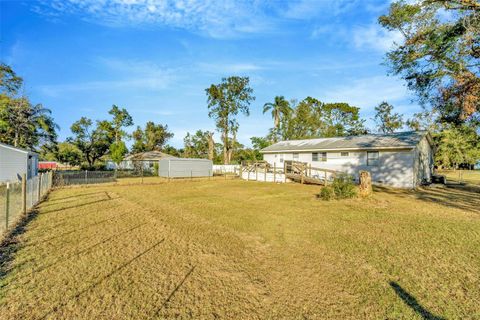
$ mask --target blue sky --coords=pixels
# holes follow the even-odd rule
[[[382,65],[385,53],[400,36],[383,30],[376,22],[378,16],[387,10],[390,1],[371,0],[225,1],[96,0],[0,1],[0,29],[1,60],[9,64],[25,79],[26,91],[33,101],[49,107],[61,128],[60,140],[70,135],[69,125],[82,116],[105,120],[112,103],[127,108],[138,126],[150,121],[167,124],[175,136],[169,143],[179,148],[187,131],[214,129],[213,119],[208,119],[205,88],[229,75],[249,75],[256,98],[248,118],[240,117],[239,141],[248,145],[250,136],[265,135],[272,124],[270,115],[262,115],[262,106],[276,95],[300,99],[311,96],[326,102],[347,102],[361,108],[362,116],[368,119],[368,125],[372,126],[373,108],[384,99],[392,103],[398,112],[408,116],[420,109],[400,79],[387,76],[387,68]]]

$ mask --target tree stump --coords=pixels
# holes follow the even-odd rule
[[[372,185],[370,172],[366,171],[360,171],[359,176],[359,180],[360,184],[359,186],[360,192],[359,192],[362,197],[365,197],[371,195],[372,191]]]

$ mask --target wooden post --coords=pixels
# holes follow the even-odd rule
[[[309,164],[308,175],[310,178],[311,176],[311,164]]]
[[[240,179],[243,179],[243,162],[240,166],[239,171],[239,173]]]
[[[265,165],[264,170],[264,182],[268,181],[267,180],[267,165]]]
[[[255,180],[258,181],[258,165],[255,165]]]
[[[304,184],[304,180],[305,172],[303,168],[301,168],[301,184]]]
[[[9,216],[10,198],[10,186],[9,182],[7,182],[6,189],[6,199],[5,203],[6,205],[5,209],[6,219],[6,229],[4,230],[8,230],[9,224]]]
[[[324,184],[326,187],[328,182],[327,181],[327,171],[325,171],[324,178]]]
[[[26,174],[23,174],[22,177],[22,213],[25,214],[26,214],[27,210],[27,204],[26,206],[27,200],[27,183]]]
[[[192,181],[193,179],[193,170],[191,170],[191,172],[190,177]]]
[[[276,164],[274,161],[273,176],[273,181],[275,184],[276,180]]]

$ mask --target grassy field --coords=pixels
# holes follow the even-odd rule
[[[457,188],[433,187],[418,192],[378,189],[372,198],[325,202],[317,199],[318,187],[295,184],[276,184],[229,180],[150,183],[140,185],[131,180],[118,185],[102,185],[55,190],[3,249],[0,290],[0,318],[5,319],[143,319],[167,318],[290,319],[370,319],[474,319],[480,317],[480,189],[474,186]]]
[[[480,185],[480,170],[471,170],[473,171],[465,170],[446,170],[438,172],[446,176],[448,181],[459,182],[464,182],[472,184]]]

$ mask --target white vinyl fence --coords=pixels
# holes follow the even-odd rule
[[[240,170],[240,165],[213,165],[213,173],[216,174],[220,174],[231,173],[238,174]]]
[[[271,182],[282,183],[286,182],[285,180],[285,176],[283,173],[261,172],[247,172],[243,171],[242,174],[242,179],[250,181]]]
[[[52,187],[52,172],[39,174],[39,175],[25,181],[25,183],[21,182],[13,182],[5,183],[0,185],[0,239],[2,239],[8,231],[16,226],[16,225],[25,214],[27,212],[43,199]]]

